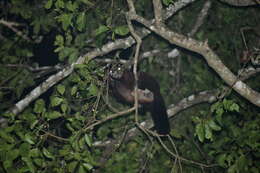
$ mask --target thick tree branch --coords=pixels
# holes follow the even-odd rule
[[[162,11],[162,7],[161,0],[153,0],[154,11],[155,17],[155,24],[158,26],[163,23]]]
[[[194,52],[201,54],[205,59],[210,67],[214,69],[218,74],[225,82],[242,96],[258,107],[260,107],[260,94],[252,89],[243,82],[236,77],[222,62],[218,56],[210,49],[207,43],[208,42],[201,42],[185,36],[174,32],[164,26],[161,25],[160,27],[156,26],[151,22],[133,13],[131,15],[131,19],[136,21],[142,24],[149,29],[162,37],[167,40],[171,43]]]

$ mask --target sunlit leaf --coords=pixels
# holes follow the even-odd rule
[[[65,90],[65,86],[60,84],[57,86],[57,90],[62,96],[64,94]]]
[[[73,97],[76,93],[78,89],[76,85],[72,87],[71,90],[71,94]]]
[[[208,139],[212,140],[212,131],[209,126],[208,124],[204,124],[205,132],[205,138]]]
[[[56,111],[50,111],[52,112],[48,112],[46,115],[47,118],[50,119],[56,119],[62,116],[62,114],[60,112]]]
[[[52,97],[51,100],[51,106],[54,107],[60,105],[62,103],[63,99],[59,97]]]
[[[61,104],[61,109],[63,113],[65,113],[68,107],[68,105],[64,103],[65,104]]]
[[[84,138],[87,145],[90,147],[92,146],[92,142],[90,136],[86,134],[85,134]]]
[[[93,165],[92,165],[88,163],[84,163],[82,164],[84,167],[85,168],[88,170],[89,170],[93,169]]]
[[[33,140],[32,136],[28,133],[26,134],[25,135],[24,140],[30,144],[35,144],[35,142]]]

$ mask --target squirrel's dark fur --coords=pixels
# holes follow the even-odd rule
[[[164,135],[169,134],[170,128],[168,117],[166,109],[164,100],[160,92],[160,87],[158,83],[155,78],[144,72],[138,72],[138,87],[139,103],[141,104],[150,111],[154,124],[156,130],[160,135]],[[126,69],[122,69],[120,67],[114,71],[110,71],[110,85],[112,89],[114,96],[120,101],[126,103],[134,103],[134,90],[135,82],[134,75],[132,71]]]

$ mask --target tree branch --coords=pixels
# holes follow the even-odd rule
[[[170,30],[164,26],[159,26],[161,27],[156,26],[151,22],[137,15],[132,13],[131,16],[132,20],[134,20],[142,24],[171,43],[194,52],[201,54],[205,59],[210,67],[214,69],[218,74],[225,82],[242,96],[258,107],[260,107],[260,94],[254,90],[250,88],[250,87],[240,80],[225,66],[217,55],[212,51],[208,45],[207,41],[205,42],[201,42],[185,36],[177,33]]]

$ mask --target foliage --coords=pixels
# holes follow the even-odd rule
[[[0,2],[0,19],[8,22],[23,34],[20,35],[6,25],[0,24],[0,82],[1,118],[8,119],[7,126],[1,127],[0,136],[0,172],[6,173],[27,172],[35,173],[54,172],[93,172],[96,168],[103,172],[179,172],[180,168],[173,158],[159,143],[155,138],[149,138],[141,132],[132,139],[126,142],[123,137],[121,144],[111,154],[104,165],[101,161],[107,148],[94,146],[96,141],[104,141],[121,137],[125,132],[134,126],[134,116],[128,115],[103,123],[90,129],[90,125],[111,115],[111,111],[107,107],[106,98],[107,86],[105,64],[86,59],[85,63],[76,66],[74,72],[68,77],[50,89],[30,105],[19,115],[6,114],[7,110],[24,97],[33,89],[58,70],[53,67],[41,71],[42,62],[49,67],[58,62],[61,68],[73,62],[80,56],[111,41],[129,36],[129,31],[125,19],[124,12],[128,10],[126,1],[120,0],[109,1],[97,0],[45,0],[41,1],[33,0],[5,0]],[[259,109],[251,105],[233,93],[211,105],[199,105],[178,114],[172,122],[171,134],[180,156],[203,163],[216,165],[202,171],[200,167],[189,162],[182,164],[182,172],[248,172],[257,173],[260,169],[258,162],[260,156]],[[163,94],[167,103],[175,103],[185,97],[198,91],[214,89],[224,84],[199,56],[190,52],[182,51],[181,58],[179,80],[168,74],[176,67],[177,61],[165,58],[164,51],[172,49],[171,45],[153,33],[143,40],[142,51],[149,51],[156,48],[162,50],[158,57],[150,57],[143,60],[140,66],[142,70],[150,73],[158,79]],[[232,70],[237,71],[240,66],[236,56],[244,49],[244,45],[240,37],[239,28],[249,25],[255,26],[260,17],[255,8],[231,8],[220,3],[214,2],[209,12],[208,19],[195,36],[199,40],[209,40],[209,44],[213,49]],[[167,22],[170,28],[186,34],[190,31],[201,8],[203,1],[199,1],[184,9]],[[147,0],[135,1],[137,13],[148,19],[152,19],[153,7],[151,1]],[[109,97],[109,104],[121,110],[126,109],[125,105],[119,104]],[[256,45],[257,40],[251,32],[247,36],[249,45]],[[249,82],[254,88],[259,87],[259,77]],[[164,8],[175,2],[172,0],[162,0]],[[166,146],[175,152],[170,140],[163,140]],[[104,58],[114,58],[116,53],[112,52]],[[148,119],[148,116],[139,116],[140,120]],[[138,31],[142,27],[138,24],[134,23]],[[129,50],[119,50],[124,55]],[[122,60],[130,57],[124,56]]]

